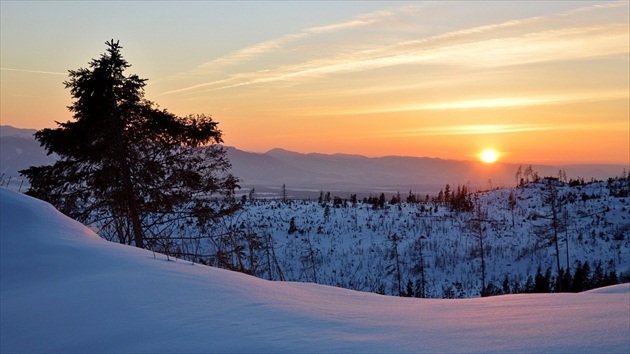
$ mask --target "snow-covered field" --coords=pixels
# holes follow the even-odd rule
[[[273,282],[184,261],[170,261],[149,251],[107,242],[82,225],[62,215],[49,205],[12,191],[0,189],[1,236],[0,251],[0,352],[357,352],[587,352],[630,353],[630,285],[625,284],[577,294],[531,294],[460,300],[422,299],[391,297],[307,283]]]

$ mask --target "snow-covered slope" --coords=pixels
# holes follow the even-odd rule
[[[212,234],[244,233],[258,235],[263,246],[256,252],[251,252],[255,247],[243,241],[236,246],[229,244],[220,249],[241,249],[247,271],[265,279],[313,282],[357,290],[395,295],[399,294],[397,277],[399,269],[403,291],[408,294],[407,286],[409,282],[414,296],[439,298],[454,290],[454,297],[478,297],[483,286],[479,234],[476,228],[477,212],[456,212],[443,203],[426,202],[391,205],[388,201],[382,209],[363,202],[354,203],[333,198],[328,202],[313,200],[272,200],[260,199],[246,202],[241,210],[219,223]],[[552,278],[558,274],[557,256],[554,244],[549,242],[552,236],[553,214],[547,199],[549,193],[545,180],[522,187],[481,192],[475,195],[484,211],[482,239],[484,248],[485,282],[505,293],[527,292],[528,278],[533,282],[539,266],[543,275],[548,269]],[[610,182],[598,182],[572,186],[555,181],[558,199],[557,224],[560,267],[575,275],[578,268],[588,262],[592,276],[615,273],[623,282],[630,274],[630,198],[618,195]],[[201,243],[207,264],[224,267],[216,255],[220,250],[215,245],[221,237],[210,235],[214,240],[203,239]],[[267,244],[272,244],[278,266],[268,266]],[[424,266],[424,296],[422,292],[420,269]],[[190,236],[198,236],[199,230],[190,230]],[[616,180],[623,183],[628,189],[628,180]],[[247,263],[251,257],[258,260]],[[575,291],[590,289],[586,286]],[[510,207],[510,194],[514,203]]]
[[[5,189],[0,189],[0,267],[0,352],[464,352],[614,352],[627,353],[630,349],[630,286],[626,284],[591,292],[576,294],[515,295],[465,300],[435,300],[389,297],[312,284],[271,282],[235,273],[182,261],[168,261],[161,255],[105,241],[80,224],[62,215],[48,204]]]

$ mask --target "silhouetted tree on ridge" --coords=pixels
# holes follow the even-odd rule
[[[199,223],[207,222],[215,215],[229,212],[234,206],[219,207],[211,206],[207,197],[212,195],[231,196],[237,187],[237,179],[228,172],[230,165],[223,148],[216,144],[222,143],[222,133],[210,116],[194,115],[179,117],[163,109],[158,109],[156,104],[144,98],[145,79],[123,73],[131,66],[122,56],[119,41],[106,41],[107,52],[89,62],[89,67],[69,71],[69,80],[64,83],[71,93],[74,102],[68,107],[73,114],[73,121],[57,122],[58,128],[40,130],[34,135],[49,154],[58,154],[60,158],[54,165],[29,168],[20,172],[28,178],[31,185],[28,194],[50,202],[63,212],[84,222],[99,220],[100,224],[114,229],[120,242],[143,247],[149,229],[152,237],[159,237],[159,228],[150,229],[160,223],[166,224],[179,217],[195,217]]]

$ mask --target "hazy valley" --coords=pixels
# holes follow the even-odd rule
[[[410,190],[418,194],[437,194],[448,182],[451,186],[466,185],[473,191],[516,186],[517,182],[515,175],[520,165],[524,169],[526,165],[499,163],[488,165],[475,161],[462,161],[425,157],[386,156],[373,158],[357,155],[337,154],[331,155],[315,153],[303,154],[276,148],[265,153],[246,152],[233,147],[226,147],[228,157],[232,165],[232,173],[241,180],[242,194],[254,188],[260,197],[278,197],[283,183],[292,198],[316,198],[320,191],[329,191],[341,197],[357,194],[362,197],[384,192],[389,196],[398,192],[405,194]],[[18,187],[22,179],[17,171],[33,165],[52,164],[55,160],[54,156],[47,156],[45,151],[33,137],[35,130],[0,126],[1,153],[0,158],[0,171],[6,184],[10,177]],[[623,174],[624,165],[566,165],[560,166],[534,165],[533,169],[541,176],[557,176],[559,170],[564,170],[568,179],[602,180]]]

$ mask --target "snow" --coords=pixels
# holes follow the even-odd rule
[[[345,202],[336,208],[333,201],[321,203],[316,200],[281,200],[255,199],[244,204],[241,210],[219,222],[215,234],[229,233],[236,229],[246,230],[252,234],[270,236],[285,280],[317,283],[364,291],[398,295],[397,280],[392,268],[395,263],[391,256],[392,246],[391,235],[396,234],[403,289],[410,280],[415,290],[421,279],[418,268],[422,251],[425,270],[425,297],[442,298],[445,289],[454,289],[460,297],[479,297],[482,288],[478,233],[473,229],[475,212],[453,212],[448,206],[432,203],[403,203],[375,209],[370,204]],[[521,292],[529,277],[534,278],[539,266],[544,274],[548,268],[554,277],[557,273],[556,253],[553,245],[543,247],[539,245],[539,231],[551,230],[550,207],[545,201],[544,181],[519,188],[499,189],[476,194],[489,215],[483,232],[485,254],[486,282],[502,289],[507,277],[511,292]],[[574,274],[579,263],[589,262],[592,271],[599,262],[607,275],[614,270],[619,278],[630,276],[630,198],[611,195],[608,181],[570,187],[566,182],[557,186],[558,195],[563,199],[561,223],[568,225],[559,234],[560,266]],[[255,266],[255,275],[266,279],[281,280],[279,273]],[[199,248],[209,255],[217,254],[216,246],[205,238]],[[510,192],[515,196],[516,204],[512,210],[508,204]],[[215,257],[206,257],[208,264],[220,266]],[[198,236],[199,230],[192,228],[186,236]],[[292,219],[297,231],[289,232]],[[250,249],[243,242],[242,249]]]
[[[105,241],[84,226],[66,217],[47,204],[15,192],[0,188],[0,329],[0,352],[368,352],[607,352],[630,353],[630,284],[625,284],[578,294],[544,294],[510,295],[479,299],[447,300],[391,297],[308,283],[274,282],[179,260],[169,262],[163,255]]]

